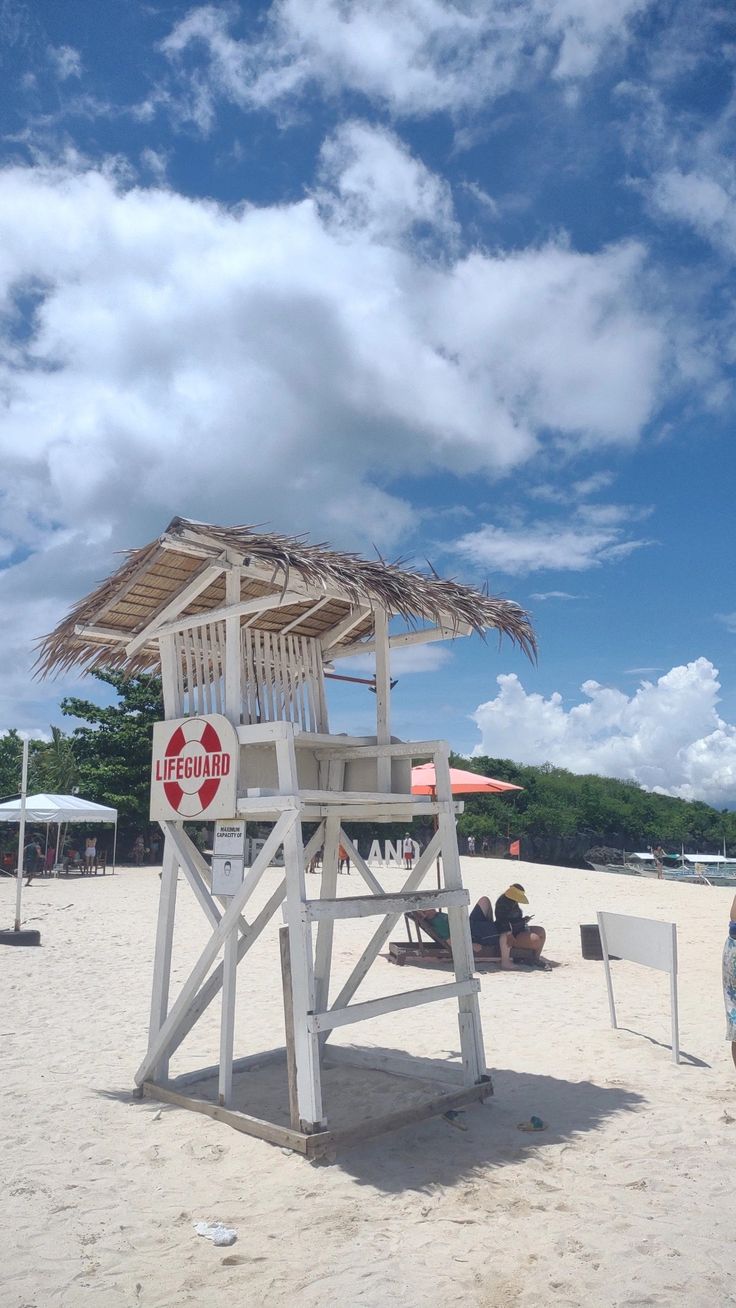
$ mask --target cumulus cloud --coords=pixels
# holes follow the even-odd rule
[[[648,789],[687,799],[700,799],[720,807],[736,803],[736,727],[724,721],[718,713],[719,689],[718,672],[711,662],[701,657],[686,665],[673,668],[654,682],[644,681],[632,696],[590,680],[581,687],[585,700],[567,709],[559,692],[548,697],[526,691],[515,674],[498,676],[498,696],[478,706],[472,716],[482,735],[475,752],[538,765],[547,761],[580,774],[589,773],[634,780]]]
[[[664,333],[638,295],[644,252],[626,245],[583,256],[557,244],[504,257],[474,252],[435,262],[408,237],[412,220],[425,225],[433,204],[443,225],[451,223],[447,192],[389,133],[354,125],[339,132],[326,148],[320,194],[286,206],[226,208],[159,189],[129,188],[108,171],[11,167],[0,175],[0,308],[5,329],[0,348],[0,380],[6,404],[1,444],[7,481],[14,486],[16,542],[31,543],[39,520],[78,524],[114,536],[121,521],[134,536],[173,509],[241,518],[248,505],[261,517],[287,515],[324,530],[347,523],[389,546],[408,526],[409,506],[374,482],[418,468],[498,472],[528,459],[550,432],[584,443],[635,441],[656,402]],[[395,178],[402,178],[402,215],[393,207]]]
[[[531,0],[511,6],[501,0],[404,0],[400,6],[388,0],[274,0],[259,35],[237,37],[239,11],[230,6],[205,5],[192,9],[175,27],[163,43],[164,52],[180,66],[188,84],[189,114],[206,130],[212,125],[215,101],[221,97],[247,108],[278,107],[314,88],[330,96],[346,90],[359,93],[387,107],[393,114],[414,116],[475,109],[546,75],[567,83],[590,76],[602,58],[617,55],[627,44],[634,18],[650,6],[650,0]],[[185,56],[192,51],[205,55],[206,65],[186,63]]]
[[[464,250],[457,234],[449,190],[387,131],[349,122],[326,143],[314,194],[286,205],[226,207],[159,187],[136,187],[112,168],[17,166],[0,172],[0,388],[5,408],[0,443],[5,479],[0,555],[14,565],[0,575],[0,611],[7,625],[15,620],[17,557],[46,550],[37,593],[61,606],[70,567],[78,572],[72,596],[88,588],[62,546],[65,532],[77,532],[77,560],[91,550],[103,576],[114,548],[150,539],[175,511],[202,519],[268,522],[345,544],[389,550],[412,529],[412,509],[403,495],[386,488],[423,470],[495,476],[524,463],[548,440],[591,446],[634,442],[657,403],[667,325],[641,297],[646,252],[628,244],[582,255],[559,243],[503,255]],[[615,527],[596,528],[599,550],[616,548]]]

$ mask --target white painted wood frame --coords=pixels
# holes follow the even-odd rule
[[[436,789],[440,808],[438,816],[438,831],[440,835],[445,887],[451,890],[462,888],[462,877],[458,851],[449,766],[449,747],[445,745],[435,756]],[[477,993],[467,992],[459,996],[459,1030],[465,1085],[479,1083],[486,1075],[485,1054]],[[461,983],[470,979],[475,971],[468,911],[456,904],[448,908],[452,954],[456,980]]]

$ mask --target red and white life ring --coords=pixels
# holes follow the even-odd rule
[[[200,718],[190,718],[177,727],[167,745],[161,764],[161,778],[168,803],[184,818],[195,818],[211,805],[220,787],[222,780],[230,771],[230,756],[224,749],[218,733],[212,723]]]

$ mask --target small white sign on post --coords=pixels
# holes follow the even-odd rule
[[[212,894],[223,896],[233,895],[243,881],[245,856],[246,826],[245,820],[237,819],[228,820],[220,819],[215,824],[212,863]]]
[[[679,1063],[679,1038],[677,976],[677,924],[599,911],[597,916],[602,946],[612,1028],[618,1028],[610,965],[611,956],[669,973],[670,977],[671,1005],[672,1054],[674,1063]]]

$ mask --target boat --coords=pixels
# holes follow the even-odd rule
[[[736,887],[736,861],[719,854],[682,854],[666,854],[662,866],[662,879],[688,883]],[[589,862],[594,870],[621,875],[638,876],[650,879],[658,878],[656,860],[651,852],[633,852],[627,857],[624,850],[622,863],[611,863]]]

